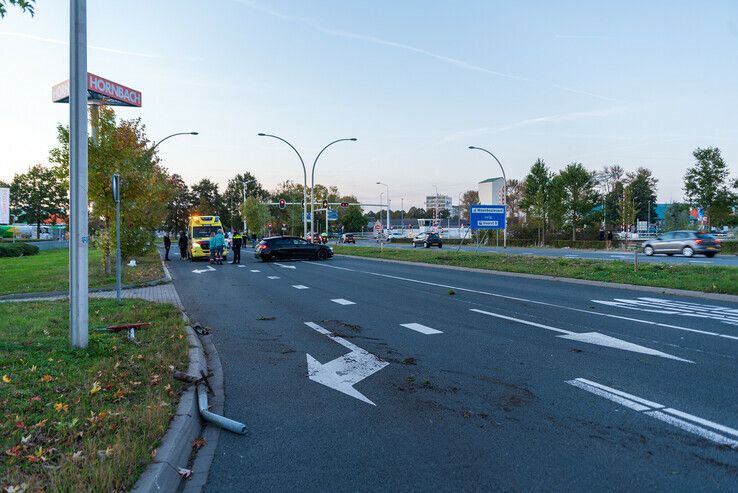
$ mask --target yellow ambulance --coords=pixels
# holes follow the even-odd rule
[[[209,244],[211,231],[216,233],[223,228],[219,216],[190,216],[188,223],[188,248],[191,261],[194,261],[200,258],[209,258],[210,254]],[[224,246],[223,257],[224,261],[227,257],[227,248]]]

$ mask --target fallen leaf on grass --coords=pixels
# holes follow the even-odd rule
[[[32,397],[31,397],[29,401],[32,402],[40,401],[43,399],[40,396],[36,395]]]
[[[48,418],[46,419],[44,419],[38,422],[34,425],[33,424],[33,428],[40,428],[46,425]]]
[[[151,379],[150,381],[150,385],[153,386],[157,385],[161,382],[161,378],[160,375],[154,374]]]
[[[58,402],[54,404],[54,408],[56,412],[68,412],[69,408],[69,405],[65,403],[59,402]]]
[[[12,378],[9,375],[5,374],[4,376],[3,374],[2,381],[5,383],[10,383],[12,382]]]
[[[22,446],[18,445],[6,450],[5,449],[5,454],[9,456],[15,457],[19,457],[21,452],[22,452]]]
[[[22,483],[19,485],[12,485],[5,487],[5,493],[26,493],[26,492],[28,488],[28,483]]]
[[[44,374],[40,379],[40,381],[45,383],[53,381],[54,379],[55,378],[48,374]]]
[[[85,458],[82,452],[83,451],[77,451],[72,454],[71,459],[74,462],[78,462],[84,460]]]
[[[192,474],[192,470],[183,468],[179,468],[178,471],[178,472],[183,478],[187,479],[191,478]]]
[[[207,441],[202,438],[198,438],[192,441],[192,446],[193,448],[198,449],[205,447],[207,445]]]
[[[93,381],[92,387],[90,390],[90,395],[94,395],[98,393],[101,389],[99,382],[95,381],[94,383]]]

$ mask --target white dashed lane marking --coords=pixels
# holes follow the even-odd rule
[[[249,271],[253,273],[258,273],[262,271],[256,269],[252,269],[252,270]]]
[[[357,303],[344,299],[331,299],[331,301],[340,305],[353,305]]]
[[[272,280],[279,279],[281,278],[278,276],[267,276],[267,278]]]
[[[302,290],[303,289],[310,289],[306,286],[302,285],[292,285],[293,288]]]
[[[400,324],[401,326],[421,333],[427,335],[436,334],[440,334],[444,332],[437,330],[418,323],[407,323],[405,324]]]

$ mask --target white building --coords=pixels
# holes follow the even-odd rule
[[[497,177],[485,180],[479,183],[478,190],[480,204],[494,204],[498,205],[505,204],[504,181],[502,177]]]
[[[426,196],[425,205],[425,209],[428,211],[433,210],[437,207],[439,211],[443,209],[451,210],[452,204],[452,200],[450,196],[444,195],[430,195]]]

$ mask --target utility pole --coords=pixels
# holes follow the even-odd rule
[[[88,229],[88,156],[87,125],[87,43],[86,0],[70,0],[70,7],[70,161],[70,243],[69,248],[70,274],[70,343],[73,348],[86,348],[88,344],[88,246],[89,242]]]

